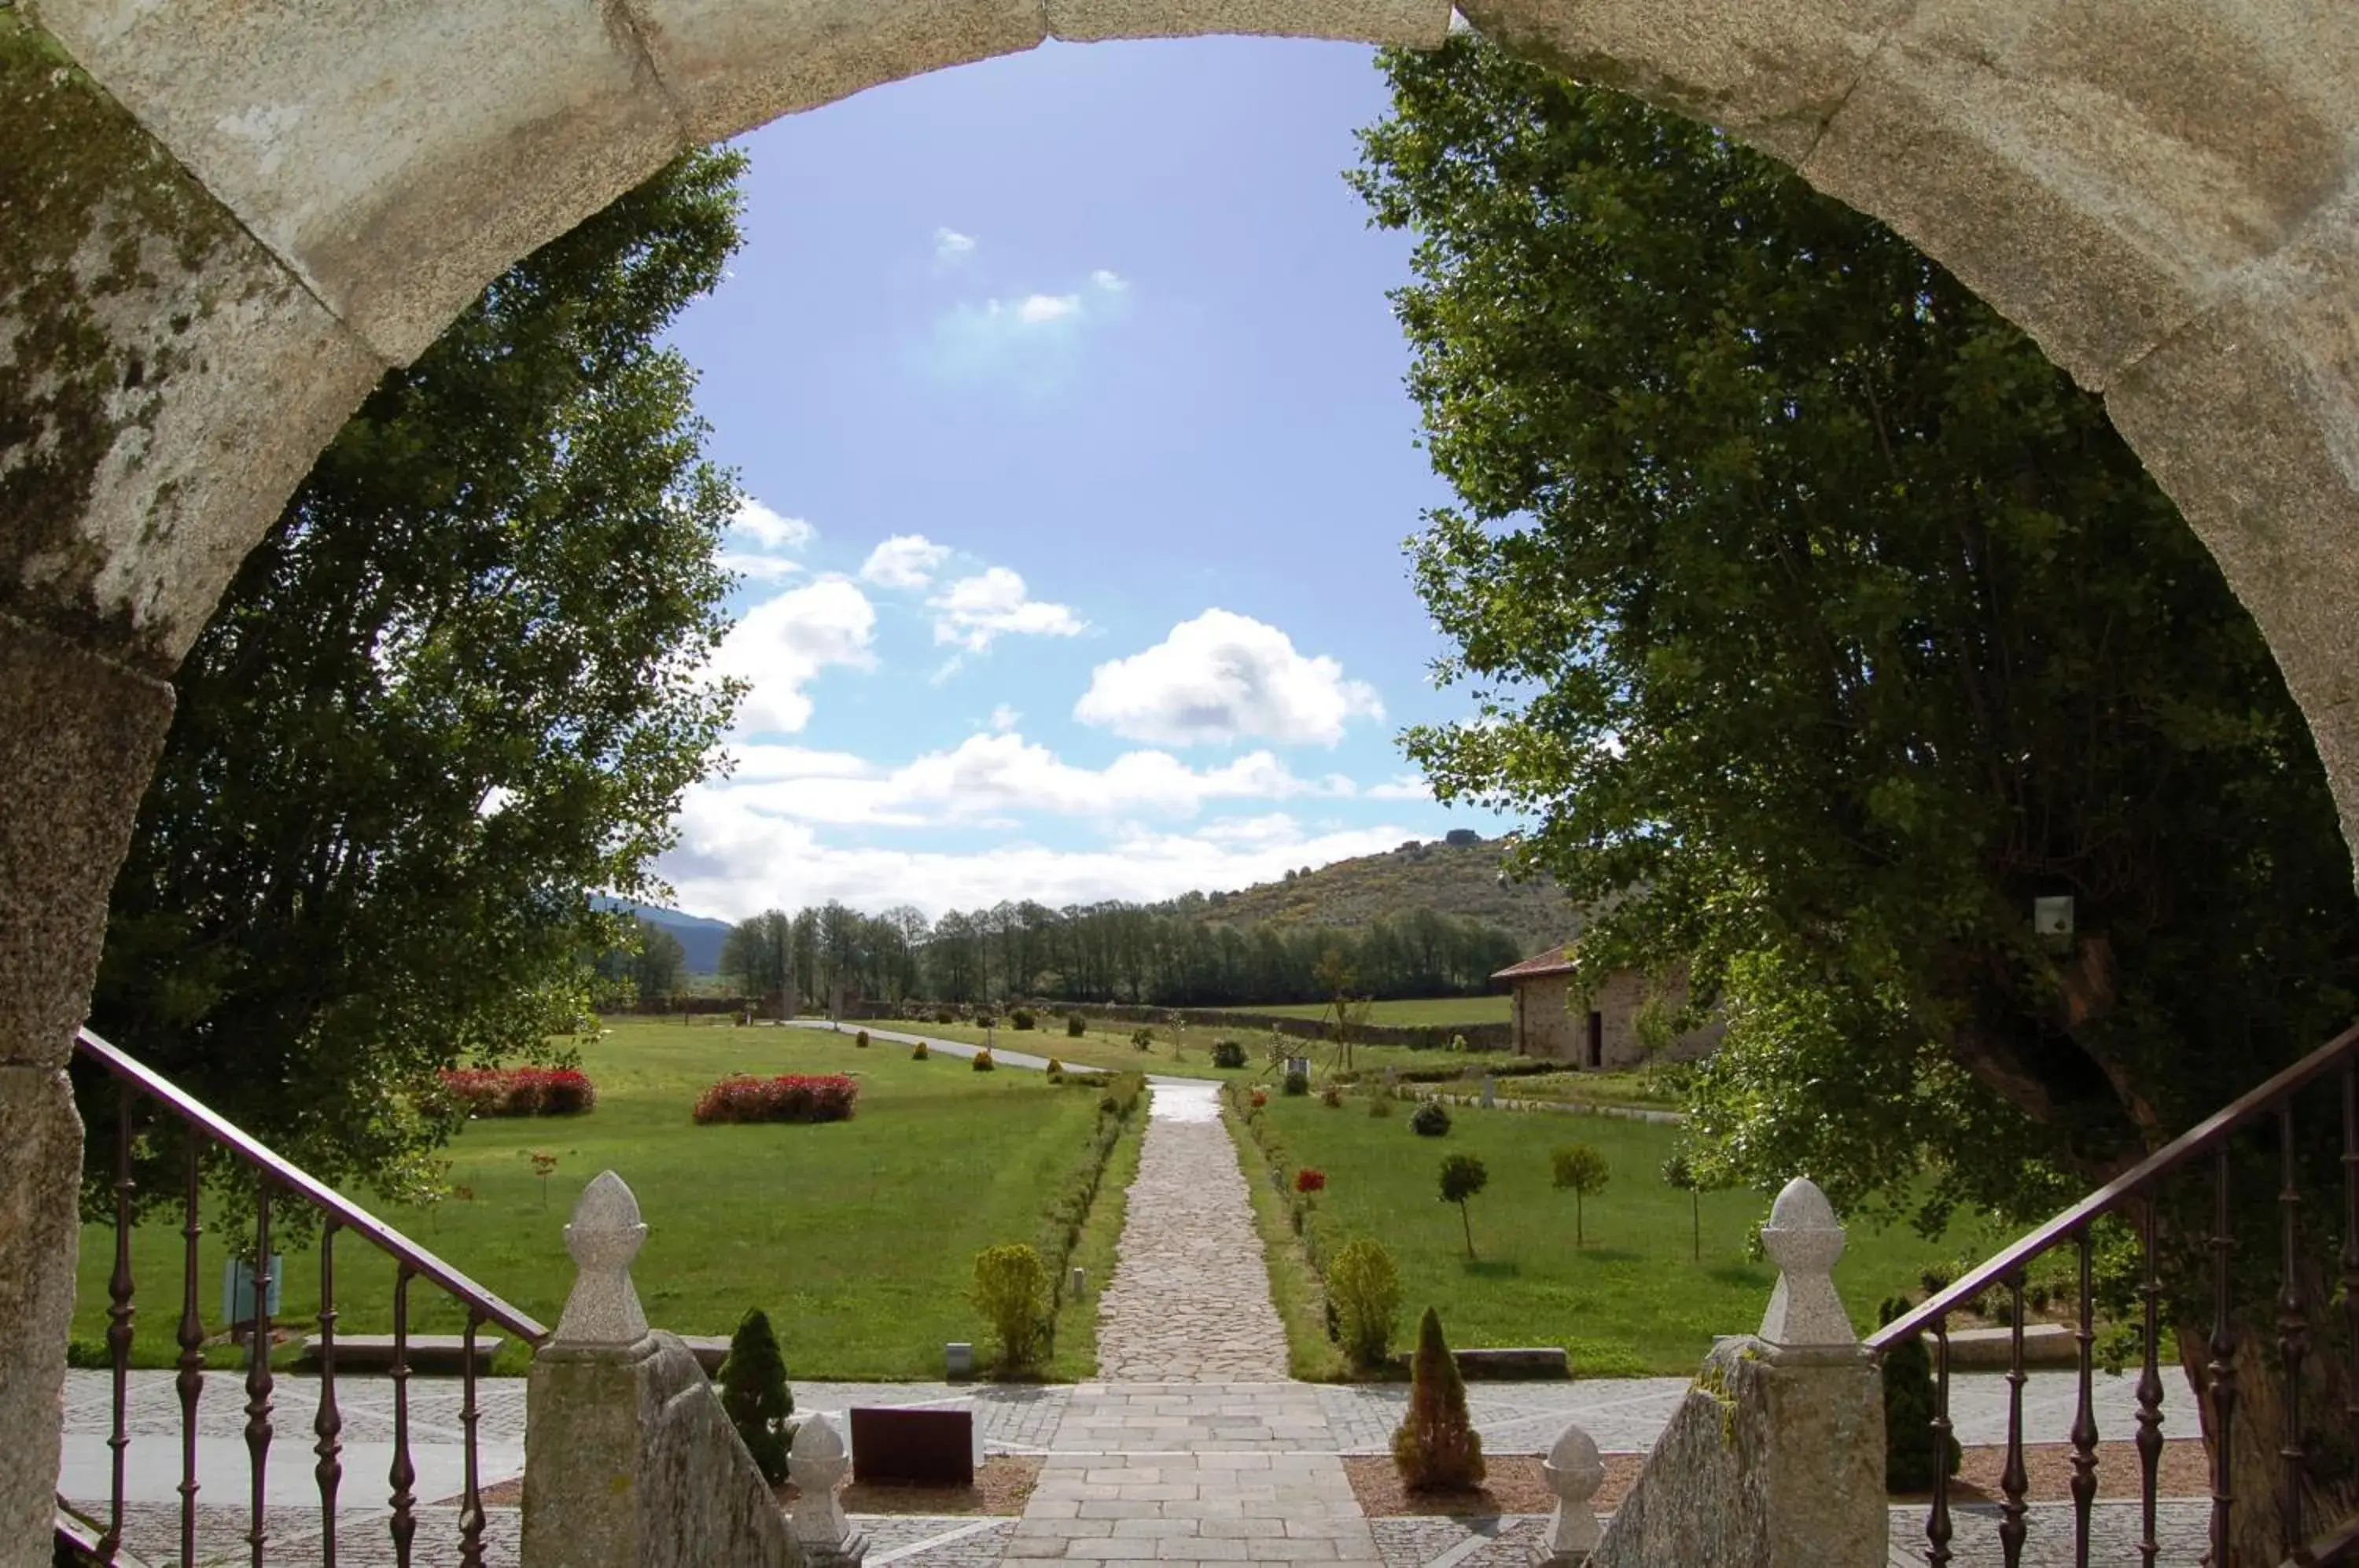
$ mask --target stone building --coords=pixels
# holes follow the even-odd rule
[[[1507,981],[1511,987],[1514,1052],[1520,1056],[1560,1061],[1584,1069],[1627,1069],[1640,1066],[1651,1057],[1641,1039],[1638,1015],[1655,991],[1642,975],[1630,969],[1611,975],[1593,994],[1576,991],[1570,946],[1549,949],[1494,974],[1493,979]],[[1712,1053],[1725,1028],[1717,1020],[1678,1036],[1653,1058],[1669,1061],[1697,1061]],[[1686,1003],[1685,983],[1675,978],[1660,993],[1665,1006],[1675,1008]]]

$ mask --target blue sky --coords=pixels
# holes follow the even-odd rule
[[[1396,744],[1402,724],[1463,714],[1463,693],[1433,691],[1427,667],[1441,648],[1408,582],[1400,542],[1448,493],[1425,464],[1386,290],[1408,278],[1408,239],[1374,231],[1342,177],[1386,95],[1364,46],[1225,38],[1045,48],[881,88],[750,134],[745,245],[723,286],[680,321],[673,338],[698,368],[713,456],[737,470],[748,498],[730,538],[739,621],[720,662],[756,687],[731,744],[736,772],[691,793],[664,870],[683,909],[726,917],[837,898],[872,909],[908,900],[931,912],[1029,897],[1052,904],[1235,886],[1495,819],[1435,805]]]

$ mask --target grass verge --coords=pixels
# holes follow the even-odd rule
[[[1244,1124],[1237,1110],[1223,1094],[1220,1113],[1246,1179],[1256,1226],[1260,1237],[1273,1300],[1288,1337],[1289,1371],[1297,1378],[1316,1381],[1343,1381],[1348,1375],[1343,1357],[1327,1334],[1325,1293],[1319,1277],[1290,1224],[1288,1203],[1272,1182],[1272,1163]]]

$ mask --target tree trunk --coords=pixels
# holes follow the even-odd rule
[[[2328,1293],[2311,1280],[2306,1350],[2299,1375],[2300,1535],[2288,1542],[2281,1523],[2287,1478],[2283,1455],[2290,1393],[2274,1312],[2244,1313],[2231,1362],[2235,1389],[2227,1449],[2231,1508],[2228,1563],[2207,1554],[2210,1568],[2277,1568],[2294,1545],[2306,1544],[2359,1514],[2359,1486],[2354,1485],[2359,1438],[2353,1418],[2353,1356],[2348,1321],[2339,1301],[2321,1308]],[[2182,1323],[2174,1328],[2179,1359],[2199,1398],[2201,1435],[2215,1467],[2221,1451],[2211,1389],[2209,1328]],[[2165,1431],[2185,1435],[2184,1420],[2175,1420]]]

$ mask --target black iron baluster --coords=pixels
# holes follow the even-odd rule
[[[1931,1506],[1927,1526],[1929,1568],[1946,1568],[1951,1558],[1950,1543],[1954,1535],[1949,1503],[1949,1461],[1953,1426],[1950,1411],[1950,1345],[1945,1314],[1933,1319],[1936,1405],[1931,1425],[1935,1438]]]
[[[2234,1304],[2230,1269],[2233,1247],[2230,1189],[2231,1161],[2227,1142],[2223,1140],[2215,1156],[2215,1218],[2211,1246],[2214,1255],[2215,1291],[2215,1322],[2209,1344],[2211,1357],[2206,1368],[2212,1418],[2212,1504],[2210,1525],[2211,1568],[2233,1568],[2231,1549],[2232,1481],[2232,1422],[2239,1388],[2234,1359],[2236,1341],[2233,1318]]]
[[[256,1252],[252,1278],[253,1315],[249,1334],[245,1440],[250,1454],[251,1524],[248,1535],[253,1568],[264,1568],[267,1533],[266,1518],[266,1459],[272,1438],[273,1388],[268,1292],[272,1279],[270,1258],[270,1184],[258,1180],[256,1202]]]
[[[2300,1372],[2308,1349],[2308,1327],[2299,1274],[2299,1210],[2301,1199],[2297,1181],[2296,1125],[2290,1095],[2277,1106],[2280,1149],[2281,1281],[2278,1298],[2278,1347],[2285,1374],[2285,1423],[2280,1450],[2279,1508],[2281,1542],[2289,1553],[2303,1542],[2301,1494],[2304,1452],[2300,1423]]]
[[[465,1330],[462,1409],[461,1413],[464,1449],[464,1480],[461,1518],[462,1568],[483,1568],[483,1538],[485,1523],[479,1480],[477,1430],[480,1417],[477,1397],[476,1353],[478,1330],[484,1320],[481,1312],[471,1305]]]
[[[2344,1217],[2343,1293],[2352,1361],[2353,1375],[2346,1385],[2346,1432],[2359,1432],[2359,1061],[2354,1061],[2343,1072],[2343,1152],[2342,1158],[2345,1180],[2346,1213]],[[2354,1443],[2352,1485],[2359,1491],[2359,1443]]]
[[[394,1393],[394,1454],[388,1477],[391,1485],[389,1530],[395,1545],[397,1568],[409,1568],[411,1545],[416,1529],[413,1486],[416,1477],[408,1446],[408,1413],[407,1387],[410,1375],[408,1355],[408,1292],[414,1271],[406,1260],[397,1267],[393,1312],[394,1332],[393,1360],[389,1375]]]
[[[2142,1531],[2139,1549],[2145,1568],[2152,1568],[2159,1552],[2157,1525],[2159,1458],[2163,1448],[2161,1405],[2164,1394],[2158,1358],[2159,1299],[2161,1291],[2158,1269],[2158,1216],[2156,1197],[2150,1189],[2143,1204],[2145,1278],[2139,1292],[2143,1300],[2143,1366],[2136,1395],[2137,1406],[2136,1445],[2141,1466]]]
[[[335,1306],[334,1244],[339,1224],[332,1217],[324,1222],[321,1239],[321,1303],[318,1317],[321,1332],[319,1349],[321,1388],[314,1425],[316,1463],[315,1471],[322,1510],[321,1568],[334,1568],[336,1554],[336,1502],[342,1476],[340,1436],[342,1425],[335,1391],[335,1327],[339,1315]]]
[[[2006,1380],[2009,1386],[2008,1421],[2006,1461],[2001,1478],[2003,1500],[1999,1531],[2006,1568],[2019,1568],[2026,1534],[2027,1476],[2024,1462],[2022,1425],[2022,1392],[2027,1380],[2024,1360],[2023,1310],[2023,1275],[2018,1271],[2006,1280],[2011,1304],[2011,1360]]]
[[[104,1561],[113,1562],[122,1541],[127,1433],[128,1359],[134,1334],[134,1280],[130,1258],[132,1171],[132,1133],[131,1095],[127,1087],[117,1085],[115,1213],[114,1259],[109,1284],[109,1325],[106,1335],[112,1370],[111,1465],[111,1497],[108,1526],[99,1545]]]
[[[2076,1236],[2078,1269],[2077,1365],[2078,1403],[2071,1435],[2072,1449],[2069,1489],[2074,1507],[2074,1568],[2089,1568],[2091,1513],[2097,1487],[2096,1478],[2098,1430],[2093,1412],[2093,1244],[2090,1231],[2083,1227]]]
[[[197,1409],[203,1384],[203,1334],[199,1298],[202,1138],[190,1132],[184,1196],[184,1300],[176,1338],[179,1348],[175,1383],[182,1415],[182,1475],[179,1488],[181,1499],[180,1561],[183,1565],[196,1563]]]

